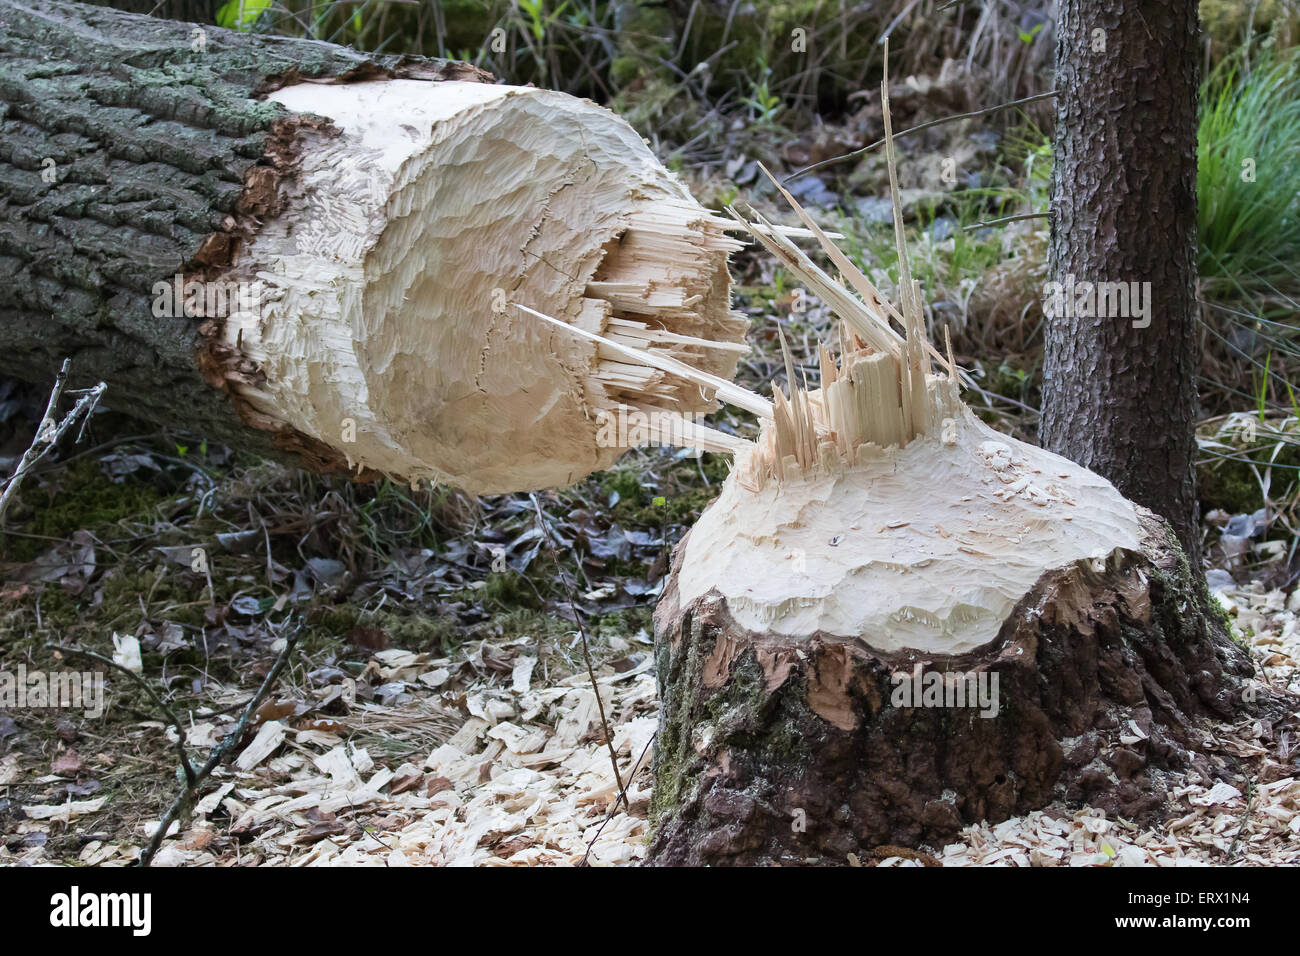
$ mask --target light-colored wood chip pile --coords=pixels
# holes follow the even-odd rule
[[[379,651],[369,666],[374,682],[398,694],[386,704],[356,702],[346,716],[292,727],[287,717],[266,720],[232,767],[219,772],[186,831],[168,840],[155,862],[159,865],[578,865],[587,856],[592,865],[632,865],[644,858],[657,699],[648,637],[642,632],[635,643],[621,642],[627,655],[596,671],[629,801],[611,814],[617,791],[594,697],[584,672],[549,682],[527,641],[475,646],[450,659],[398,650]],[[935,851],[943,866],[1274,865],[1300,862],[1300,777],[1296,770],[1296,743],[1283,734],[1268,748],[1269,728],[1246,720],[1235,725],[1206,725],[1203,749],[1214,763],[1243,758],[1254,773],[1246,790],[1194,775],[1168,781],[1177,808],[1164,825],[1146,830],[1091,809],[1052,807],[998,824],[968,827],[958,842]],[[1218,592],[1272,687],[1300,690],[1300,590],[1290,596],[1246,586]],[[25,809],[24,832],[34,833],[100,812],[105,797]],[[79,855],[86,864],[126,865],[134,858],[157,823],[140,820],[129,843],[92,840]],[[199,749],[218,741],[230,717],[197,718],[186,738]],[[40,845],[18,853],[0,849],[7,862],[43,862]],[[920,866],[922,859],[846,860],[851,865]],[[384,756],[425,746],[402,761]]]

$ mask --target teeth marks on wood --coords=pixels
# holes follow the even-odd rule
[[[196,27],[49,0],[0,0],[0,177],[11,200],[0,255],[15,259],[17,282],[0,292],[0,311],[9,316],[55,312],[49,345],[96,355],[88,364],[116,368],[108,398],[153,393],[161,368],[188,368],[226,395],[198,388],[178,415],[138,402],[163,423],[180,422],[246,448],[243,425],[277,432],[277,444],[298,449],[312,467],[325,458],[412,481],[445,480],[485,493],[551,487],[611,463],[629,442],[598,438],[600,411],[648,414],[654,439],[733,451],[746,445],[691,421],[726,397],[768,415],[769,403],[730,384],[748,321],[730,310],[727,256],[742,246],[656,160],[628,124],[597,107],[560,94],[479,84],[413,82],[486,78],[469,66],[363,55],[328,45],[205,29],[206,50],[191,49]],[[152,286],[176,276],[267,287],[259,310],[206,317],[151,315]],[[374,204],[338,182],[345,160],[395,176]],[[501,307],[522,304],[600,338],[581,340]],[[125,362],[106,354],[123,331],[138,351]],[[349,221],[321,231],[325,199]],[[391,169],[367,156],[370,147],[401,153]],[[353,421],[357,442],[339,447],[342,420]],[[403,124],[383,123],[384,110],[403,111]],[[54,184],[42,179],[46,158],[58,169]],[[311,83],[322,77],[385,83]],[[507,289],[507,303],[490,302],[490,290]]]
[[[284,262],[286,273],[269,280],[284,290],[263,315],[228,323],[223,338],[266,366],[266,385],[235,384],[235,390],[266,415],[279,414],[299,431],[329,441],[345,412],[356,420],[357,443],[347,449],[349,461],[413,481],[442,480],[483,494],[561,485],[610,463],[634,440],[610,439],[601,414],[627,407],[667,415],[658,432],[708,447],[732,450],[736,441],[682,423],[673,416],[714,407],[695,382],[728,390],[747,324],[730,313],[727,252],[740,247],[711,218],[657,162],[623,120],[591,104],[550,91],[451,83],[432,96],[423,84],[396,80],[382,89],[299,84],[273,94],[291,111],[330,117],[338,131],[329,156],[309,144],[289,195],[291,211],[267,224],[233,267],[237,274],[264,274],[266,262]],[[346,255],[299,248],[294,227],[315,197],[336,196],[336,165],[381,144],[387,153],[381,170],[397,184],[375,202],[358,198],[347,210],[360,224]],[[419,133],[406,141],[371,118],[381,107],[403,111]],[[606,346],[622,350],[622,368],[609,361]],[[624,333],[645,348],[608,343]],[[326,348],[303,347],[313,337]],[[359,295],[345,291],[364,280]]]

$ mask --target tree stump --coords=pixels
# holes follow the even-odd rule
[[[987,644],[956,654],[872,646],[872,635],[756,632],[738,622],[715,587],[683,606],[679,594],[689,539],[677,551],[672,580],[656,614],[656,648],[662,715],[656,746],[651,861],[663,865],[798,863],[813,859],[837,862],[878,845],[939,845],[971,822],[994,823],[1062,799],[1135,820],[1153,817],[1164,807],[1168,774],[1204,765],[1195,718],[1231,716],[1240,703],[1239,681],[1254,672],[1248,656],[1226,638],[1224,619],[1183,557],[1167,524],[1143,509],[1141,544],[1043,572]]]
[[[754,447],[741,451],[720,493],[679,545],[654,618],[661,715],[655,753],[649,862],[662,865],[839,863],[879,845],[940,844],[969,822],[996,822],[1064,798],[1140,820],[1161,810],[1168,790],[1167,775],[1202,763],[1198,718],[1233,714],[1253,664],[1228,637],[1225,618],[1165,522],[1124,498],[1109,482],[1075,463],[992,430],[960,401],[957,364],[926,341],[919,286],[910,278],[896,189],[893,197],[902,291],[901,311],[891,305],[786,194],[858,297],[762,222],[751,232],[843,320],[838,357],[820,350],[820,389],[800,388],[787,350],[788,394],[778,390]]]

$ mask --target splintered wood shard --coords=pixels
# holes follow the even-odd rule
[[[840,233],[823,233],[819,227],[817,231],[804,228],[788,226],[778,224],[770,225],[761,225],[751,224],[747,226],[728,223],[728,229],[753,232],[758,231],[768,235],[776,234],[788,238],[819,238],[823,235],[830,239],[843,239],[844,235]]]
[[[806,231],[817,238],[824,251],[861,297],[857,300],[807,258],[798,248],[788,243],[778,251],[764,243],[813,289],[823,295],[829,284],[831,299],[827,302],[841,319],[861,334],[863,330],[863,315],[872,320],[889,336],[887,343],[896,344],[899,338],[885,317],[886,313],[906,330],[908,320],[831,240],[832,234],[824,233],[798,202],[765,167],[758,165],[796,213],[810,227]],[[731,213],[759,239],[754,229],[767,230],[768,226],[747,223],[732,208]],[[903,238],[896,229],[896,247],[901,261],[905,261],[907,247],[897,245]],[[934,358],[942,363],[943,358],[926,339],[922,345]],[[919,297],[915,303],[919,315],[921,306]],[[800,271],[811,266],[811,275]]]
[[[900,339],[883,317],[871,323],[863,319],[870,313],[845,290],[837,286],[840,294],[823,297],[841,319],[850,314],[860,321],[845,323],[855,330],[844,340],[838,362],[824,347],[820,349],[821,388],[813,390],[799,387],[784,332],[778,330],[790,391],[788,398],[776,390],[771,427],[761,429],[755,452],[736,461],[736,480],[754,491],[773,481],[779,484],[801,474],[837,473],[859,461],[859,454],[904,445],[929,432],[932,423],[950,417],[959,401],[953,379],[955,367],[946,366],[950,376],[929,376],[929,345],[919,313],[919,290],[905,299],[905,337]],[[785,260],[800,278],[817,288],[820,281],[792,258]]]
[[[805,253],[783,236],[772,230],[772,224],[756,210],[754,214],[761,228],[757,229],[732,206],[727,210],[774,256],[784,264],[797,276],[867,343],[880,350],[897,350],[900,346],[901,338],[880,315],[856,298],[807,257]]]
[[[735,454],[753,449],[753,442],[734,436],[692,420],[679,413],[648,407],[633,410],[639,414],[638,422],[645,421],[646,441],[651,443],[692,448],[699,450],[725,454]]]
[[[565,331],[598,343],[616,358],[632,365],[655,369],[680,377],[697,386],[714,390],[717,399],[747,410],[766,418],[772,417],[772,404],[756,394],[730,381],[692,367],[668,355],[622,343],[574,325],[570,325],[524,305],[515,303],[516,308]]]
[[[936,350],[926,336],[920,284],[912,278],[904,234],[886,86],[882,88],[896,248],[899,262],[901,311],[896,309],[765,167],[761,168],[857,294],[822,270],[780,230],[755,210],[753,224],[731,206],[729,213],[827,305],[842,322],[839,362],[824,348],[820,349],[821,387],[815,390],[799,389],[784,333],[779,333],[790,389],[788,398],[777,393],[771,425],[760,432],[755,453],[737,461],[736,481],[753,491],[803,474],[836,473],[859,462],[860,450],[870,455],[887,448],[900,448],[928,433],[935,422],[952,421],[960,405],[957,364]],[[937,360],[946,374],[930,375],[930,359]],[[891,318],[903,328],[902,336],[891,326]]]
[[[816,237],[823,250],[862,298],[868,313],[880,323],[888,327],[879,310],[884,309],[902,325],[905,319],[859,269],[831,240],[832,236],[824,232],[798,202],[760,162],[759,167],[805,224],[809,233]]]

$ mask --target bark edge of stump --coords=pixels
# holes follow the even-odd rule
[[[880,845],[942,845],[971,822],[996,823],[1061,800],[1147,823],[1165,814],[1170,774],[1195,770],[1218,776],[1201,750],[1200,718],[1229,718],[1243,709],[1278,717],[1285,700],[1243,691],[1255,668],[1248,654],[1230,639],[1225,616],[1190,568],[1167,522],[1140,508],[1144,534],[1140,551],[1117,549],[1102,564],[1087,559],[1044,573],[987,645],[962,655],[880,653],[861,640],[818,634],[795,638],[749,632],[732,621],[724,598],[712,590],[685,608],[679,606],[675,577],[685,549],[679,544],[668,584],[655,615],[655,650],[661,712],[655,751],[649,865],[739,865],[836,863]],[[892,673],[911,672],[918,661],[928,671],[998,674],[998,714],[983,719],[975,709],[891,706]]]

